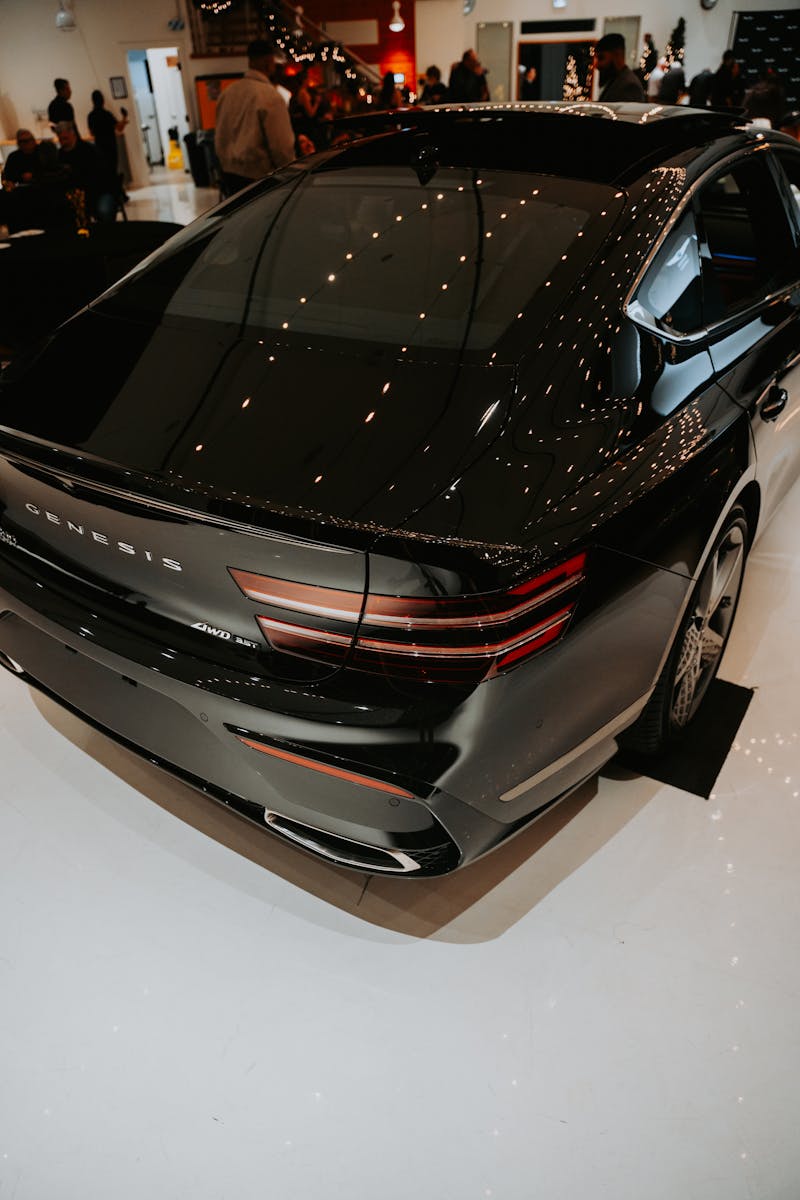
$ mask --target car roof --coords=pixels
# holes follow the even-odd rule
[[[337,122],[337,128],[358,138],[379,138],[383,145],[370,150],[349,144],[342,152],[345,158],[334,165],[401,162],[403,154],[400,142],[386,144],[387,134],[417,142],[424,138],[435,139],[438,164],[529,171],[619,185],[636,179],[651,167],[692,149],[700,151],[716,140],[738,134],[746,145],[744,114],[642,103],[543,102],[456,104],[400,109],[353,117]]]

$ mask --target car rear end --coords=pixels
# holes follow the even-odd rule
[[[608,185],[432,163],[407,139],[402,153],[355,147],[352,172],[335,158],[315,175],[293,169],[192,228],[57,334],[39,355],[5,373],[0,403],[0,663],[142,755],[283,837],[337,863],[379,873],[436,875],[478,857],[574,787],[613,752],[615,734],[645,702],[686,581],[590,548],[585,538],[558,549],[519,544],[520,525],[499,519],[493,538],[470,536],[468,513],[457,522],[424,514],[459,509],[459,480],[487,461],[516,402],[516,360],[564,303],[625,203]],[[587,685],[623,659],[632,665],[616,698]],[[642,613],[633,628],[624,603],[637,596]]]

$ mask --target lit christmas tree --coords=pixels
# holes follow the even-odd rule
[[[669,66],[675,63],[682,64],[684,59],[685,49],[685,34],[686,24],[684,18],[680,18],[670,37],[668,44],[665,51],[665,57]]]
[[[579,80],[577,62],[575,56],[570,54],[567,60],[565,71],[565,77],[562,92],[562,96],[565,101],[582,101],[588,98],[588,90],[586,84],[581,84]]]
[[[643,48],[639,62],[639,68],[637,72],[643,81],[647,81],[658,63],[658,52],[651,34],[645,33]]]

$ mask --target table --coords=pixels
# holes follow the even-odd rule
[[[91,226],[90,237],[80,237],[73,231],[0,239],[0,346],[13,353],[31,345],[112,284],[143,258],[183,227],[169,222],[130,221]]]

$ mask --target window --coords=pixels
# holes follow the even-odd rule
[[[629,316],[651,327],[678,334],[689,334],[719,323],[748,308],[800,276],[797,239],[765,155],[755,153],[703,185],[693,202],[669,233],[628,308]],[[781,156],[795,200],[800,202],[800,156],[785,154]]]
[[[607,185],[504,171],[442,168],[424,185],[410,167],[389,164],[308,173],[223,211],[163,249],[101,301],[104,311],[200,320],[305,338],[401,345],[452,353],[481,352],[498,343],[524,311],[534,326],[548,319],[557,300],[573,284],[603,240],[624,201]]]
[[[790,275],[794,246],[787,215],[765,158],[760,155],[751,155],[724,174],[716,177],[702,188],[697,198],[701,251],[703,294],[703,323],[710,326],[750,306],[782,285]]]
[[[694,215],[690,207],[671,230],[650,268],[627,311],[633,319],[678,333],[690,333],[701,327],[703,322],[700,255]]]
[[[777,159],[783,169],[788,185],[788,193],[795,212],[797,226],[800,231],[800,155],[784,151],[777,154]]]

